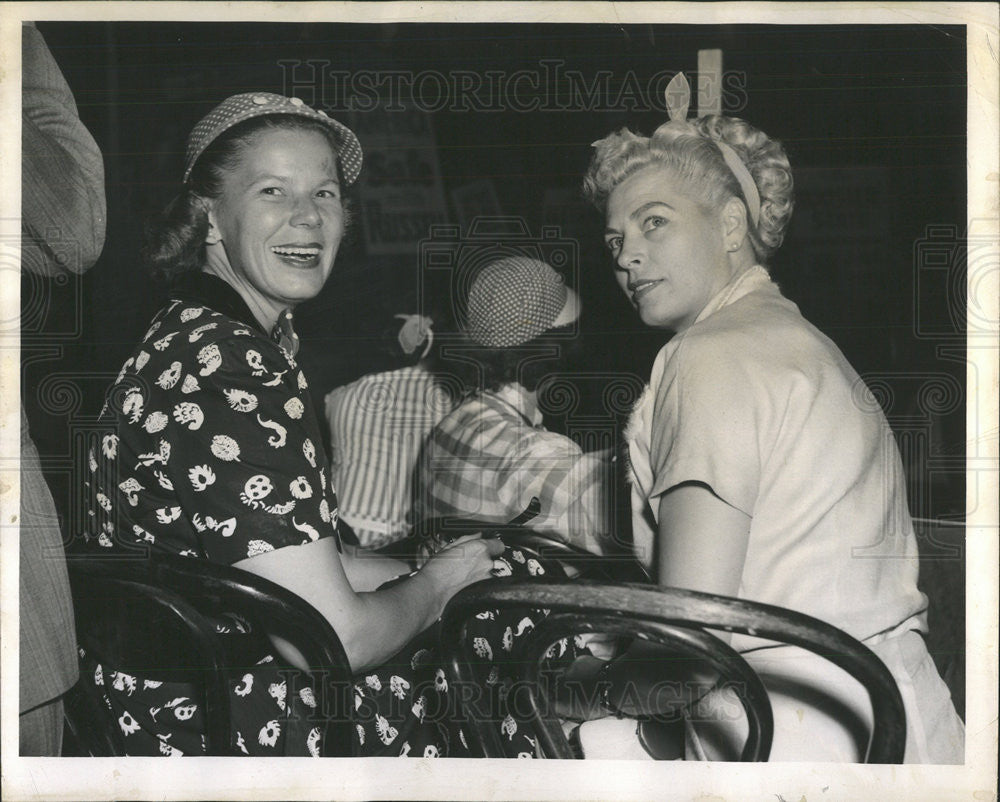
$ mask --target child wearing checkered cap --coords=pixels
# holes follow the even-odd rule
[[[529,507],[538,506],[538,513],[525,523],[533,530],[601,555],[607,551],[612,519],[609,499],[612,465],[610,451],[585,453],[571,438],[545,429],[538,401],[537,384],[557,367],[551,358],[539,358],[538,347],[542,340],[551,340],[557,361],[576,340],[566,330],[580,317],[580,298],[547,263],[524,256],[507,256],[482,267],[470,286],[462,329],[471,344],[463,347],[463,362],[473,359],[478,368],[473,377],[464,376],[468,398],[436,425],[426,445],[418,477],[423,519],[454,517],[502,524],[521,517]]]

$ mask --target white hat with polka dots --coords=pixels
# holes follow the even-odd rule
[[[475,278],[469,293],[465,328],[469,336],[480,345],[493,348],[508,348],[527,343],[547,330],[572,323],[580,315],[580,303],[577,294],[565,284],[562,277],[547,263],[533,258],[517,256],[502,258],[485,266]]]
[[[253,92],[231,96],[217,106],[195,126],[190,135],[187,143],[183,181],[186,182],[196,161],[205,150],[220,134],[239,123],[252,118],[271,115],[294,115],[314,120],[328,126],[334,133],[339,144],[338,153],[343,179],[350,186],[359,175],[362,164],[362,150],[354,133],[341,123],[331,118],[323,110],[315,110],[296,97],[291,98],[269,92]]]

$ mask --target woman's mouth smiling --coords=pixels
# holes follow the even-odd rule
[[[628,287],[632,294],[632,299],[633,303],[637,303],[639,299],[655,286],[659,284],[662,280],[653,280],[649,281],[644,281],[629,283]]]
[[[287,245],[273,246],[270,250],[280,259],[287,264],[299,267],[314,267],[318,265],[322,247],[315,242],[303,245]]]

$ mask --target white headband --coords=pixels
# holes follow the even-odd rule
[[[760,209],[760,198],[758,189],[754,180],[742,159],[729,144],[706,136],[716,145],[742,190],[754,227],[758,224]],[[688,110],[690,105],[690,86],[683,73],[678,73],[669,83],[665,91],[665,100],[671,123],[684,125],[693,128],[687,121]]]

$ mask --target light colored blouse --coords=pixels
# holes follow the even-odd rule
[[[638,403],[627,430],[632,479],[634,529],[637,557],[647,567],[654,565],[656,518],[660,495],[683,482],[704,482],[715,495],[752,518],[747,554],[738,596],[793,609],[830,622],[862,640],[915,617],[913,628],[925,629],[926,598],[917,588],[917,545],[907,505],[903,469],[893,435],[877,402],[834,344],[801,316],[797,307],[783,296],[762,267],[756,266],[733,280],[708,305],[693,325],[663,346],[654,363],[649,387]]]

